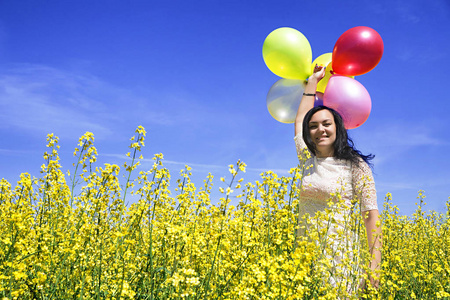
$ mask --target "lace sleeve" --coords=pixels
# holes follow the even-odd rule
[[[353,194],[358,200],[360,204],[361,212],[378,209],[376,192],[374,179],[370,168],[365,161],[361,161],[359,166],[352,166],[352,172]]]
[[[300,164],[304,164],[307,159],[311,158],[311,154],[306,145],[303,139],[302,134],[302,128],[300,128],[300,131],[294,138],[295,143],[296,147],[297,154]]]

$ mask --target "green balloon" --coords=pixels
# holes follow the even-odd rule
[[[265,40],[263,46],[263,58],[268,68],[275,74],[283,78],[305,80],[310,76],[311,72],[312,52],[310,44],[306,37],[300,32],[292,28],[284,27],[275,30],[270,33]]]

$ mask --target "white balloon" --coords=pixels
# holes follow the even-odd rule
[[[286,79],[282,78],[275,83],[270,89],[267,95],[267,107],[272,117],[278,121],[284,123],[294,123],[296,115],[305,87],[305,81],[301,80],[291,79]]]

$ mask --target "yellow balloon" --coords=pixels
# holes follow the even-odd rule
[[[317,86],[316,91],[323,93],[324,93],[326,87],[329,80],[332,75],[332,64],[330,61],[326,67],[325,76],[318,82]]]
[[[289,79],[296,79],[303,80],[307,79],[310,74],[310,67],[312,59],[312,50],[309,42],[302,33],[292,28],[282,27],[271,32],[266,38],[264,42],[262,52],[264,61],[269,69],[278,76]]]
[[[332,62],[330,61],[326,67],[325,75],[324,76],[318,83],[316,90],[318,92],[324,93],[329,80],[333,74],[335,74],[333,70],[332,69]],[[355,78],[355,76],[354,76],[348,76],[346,77]]]
[[[325,53],[316,58],[311,65],[311,75],[314,71],[315,65],[326,67],[332,60],[332,53]]]

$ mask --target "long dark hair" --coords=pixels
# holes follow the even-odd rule
[[[360,162],[360,159],[364,160],[368,165],[372,167],[371,160],[375,157],[373,154],[365,155],[355,148],[353,140],[349,137],[346,129],[345,129],[343,120],[341,116],[338,112],[331,108],[324,106],[317,106],[308,111],[304,118],[303,123],[303,139],[311,153],[315,154],[316,156],[317,150],[311,138],[310,134],[309,123],[313,115],[317,112],[325,109],[331,112],[333,116],[336,128],[336,139],[334,145],[334,157],[338,159],[344,159],[350,161],[358,166]]]

